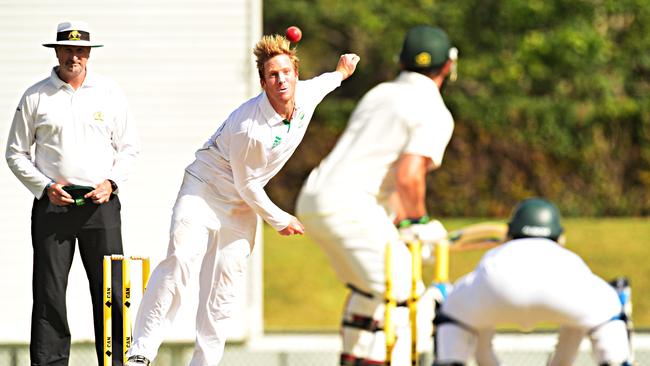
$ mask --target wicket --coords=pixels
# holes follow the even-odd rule
[[[386,360],[385,365],[390,366],[392,363],[392,355],[396,340],[396,335],[392,320],[392,314],[397,305],[393,294],[392,273],[392,261],[391,257],[392,255],[391,244],[390,242],[386,245],[385,256],[385,278],[386,282],[385,295],[385,306],[384,325],[384,329],[386,348]]]
[[[104,356],[104,366],[111,366],[113,354],[112,349],[113,340],[112,337],[112,261],[122,261],[122,291],[123,325],[123,356],[125,356],[132,342],[132,331],[129,313],[131,304],[131,289],[130,266],[130,261],[140,261],[142,266],[142,288],[144,293],[149,279],[150,267],[150,261],[149,257],[114,255],[106,255],[103,260],[103,301],[104,305],[103,312],[104,336],[103,340]]]
[[[415,240],[407,244],[411,255],[412,264],[411,283],[411,290],[409,298],[407,301],[409,312],[409,317],[411,329],[411,362],[412,366],[417,366],[418,362],[418,355],[417,342],[418,338],[417,329],[417,309],[419,297],[418,290],[418,284],[422,282],[422,254],[421,241]]]
[[[407,244],[411,257],[412,270],[411,275],[411,291],[407,303],[409,311],[409,319],[411,331],[411,366],[418,366],[419,357],[417,347],[417,309],[419,297],[418,292],[418,283],[422,282],[422,242],[415,240],[408,243]],[[391,244],[386,245],[385,260],[385,274],[386,280],[385,303],[384,330],[386,345],[386,365],[392,365],[392,355],[396,340],[395,330],[392,323],[392,313],[397,305],[393,292],[392,273]],[[435,248],[435,253],[436,259],[434,263],[434,283],[441,283],[448,282],[449,276],[449,254],[450,246],[448,240],[444,239],[436,243]]]

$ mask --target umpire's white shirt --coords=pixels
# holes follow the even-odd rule
[[[290,123],[286,123],[283,119],[273,108],[264,92],[244,103],[228,117],[213,135],[196,154],[196,161],[186,168],[188,173],[205,182],[210,183],[218,198],[236,210],[243,205],[248,205],[277,231],[288,227],[291,216],[282,210],[270,200],[263,188],[267,183],[282,167],[293,153],[303,138],[307,127],[317,106],[326,95],[342,83],[342,75],[338,72],[330,72],[309,80],[297,82],[295,94],[295,109]]]
[[[444,103],[437,86],[431,79],[418,73],[403,71],[395,80],[379,84],[365,95],[353,113],[346,129],[333,150],[310,175],[302,190],[302,196],[315,196],[315,200],[304,200],[301,205],[304,213],[318,212],[322,214],[333,213],[345,207],[358,207],[357,203],[363,202],[368,203],[385,200],[395,189],[395,163],[401,154],[413,154],[430,158],[432,162],[431,168],[438,167],[442,162],[444,152],[453,132],[454,124],[452,116]]]
[[[11,170],[36,198],[41,197],[47,184],[52,180],[59,183],[95,186],[106,179],[112,179],[119,187],[134,169],[135,159],[139,152],[139,141],[133,120],[129,112],[125,96],[117,84],[109,79],[88,71],[82,86],[76,90],[58,77],[55,66],[50,76],[27,89],[17,107],[9,133],[6,150],[6,159]],[[30,150],[35,145],[33,158]]]

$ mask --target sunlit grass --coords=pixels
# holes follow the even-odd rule
[[[264,237],[264,305],[265,329],[270,330],[334,330],[338,328],[340,314],[347,291],[337,279],[322,250],[306,236],[283,237],[265,226]],[[587,218],[583,219],[565,219],[563,223],[567,234],[567,247],[580,255],[596,274],[608,280],[620,275],[628,276],[632,285],[635,323],[638,328],[650,328],[650,264],[650,218],[614,218],[596,219]],[[471,270],[477,263],[484,251],[453,252],[450,261],[450,276],[452,280]],[[470,224],[485,221],[481,219],[441,219],[447,230],[454,230]],[[424,269],[425,279],[431,280],[431,270]],[[552,262],[548,269],[552,272]]]

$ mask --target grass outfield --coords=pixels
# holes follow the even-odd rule
[[[314,330],[330,331],[338,329],[339,317],[347,290],[336,278],[322,250],[306,236],[283,237],[265,225],[264,232],[264,309],[265,329],[270,331],[283,330],[301,331]],[[625,275],[631,280],[634,309],[634,321],[637,328],[650,328],[650,225],[650,218],[617,218],[589,219],[567,219],[563,221],[567,235],[567,247],[582,257],[596,274],[607,280],[619,275]],[[451,253],[450,274],[452,280],[471,270],[477,263],[483,251]],[[443,219],[443,223],[448,230],[454,230],[470,224],[485,221],[480,219]],[[425,268],[425,279],[431,279],[431,271]],[[553,271],[553,264],[549,262],[549,271]]]

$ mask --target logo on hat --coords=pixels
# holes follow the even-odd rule
[[[80,32],[76,30],[72,30],[69,34],[68,36],[68,40],[73,41],[80,41],[81,39],[81,34]]]
[[[536,237],[547,237],[551,235],[551,228],[547,227],[537,226],[524,225],[522,229],[522,233],[526,234],[527,236]]]
[[[449,51],[451,47],[447,34],[441,28],[424,25],[416,26],[410,29],[405,36],[400,55],[400,60],[407,71],[408,70],[412,71],[419,70],[424,70],[442,66],[449,58]]]
[[[427,67],[431,65],[431,55],[427,52],[422,52],[418,54],[417,54],[415,58],[415,62],[418,67]]]
[[[56,40],[50,43],[45,43],[42,45],[49,48],[53,48],[59,46],[75,46],[90,47],[102,47],[102,45],[90,40],[90,31],[87,23],[82,21],[69,21],[65,22],[59,23],[57,27]]]

